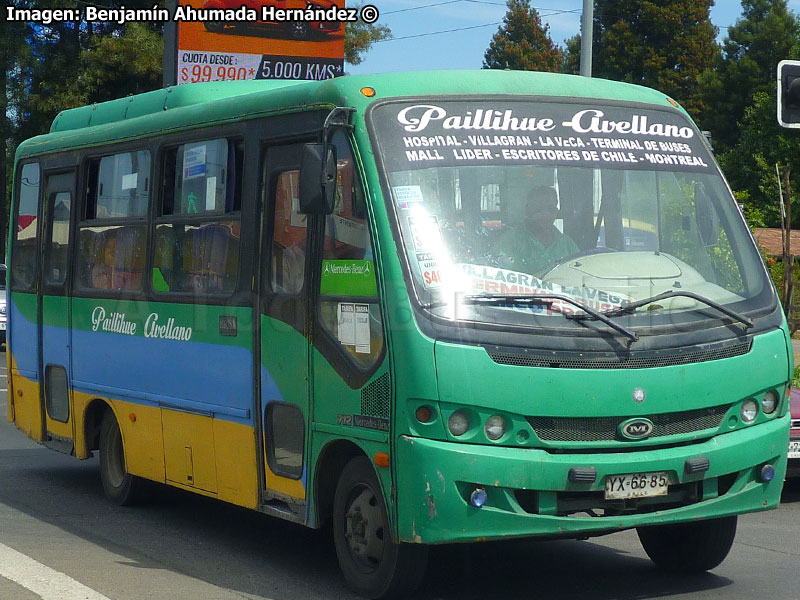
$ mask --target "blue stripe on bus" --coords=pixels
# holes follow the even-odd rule
[[[37,329],[36,324],[28,320],[18,308],[13,300],[13,295],[8,293],[9,302],[8,302],[10,317],[8,337],[9,337],[8,351],[12,353],[15,360],[16,366],[20,373],[38,382],[38,370]],[[32,378],[28,374],[33,374]]]
[[[160,404],[169,404],[171,408],[208,412],[238,423],[252,425],[253,383],[253,355],[248,349],[204,343],[145,338],[109,333],[73,330],[73,357],[82,357],[72,362],[73,380],[84,385],[102,386],[139,394],[134,396]],[[94,354],[99,357],[98,348],[102,350],[102,360],[88,360],[84,357]]]
[[[112,333],[72,330],[72,356],[79,358],[72,363],[72,378],[75,390],[110,397],[123,397],[127,400],[213,415],[242,424],[253,425],[253,356],[250,349],[204,343],[146,338]],[[20,312],[12,301],[12,349],[19,371],[26,374],[38,374],[37,353],[37,327]],[[66,364],[68,349],[65,343],[48,346],[45,363]],[[272,398],[283,399],[273,379],[262,366],[262,385]],[[43,330],[44,339],[65,340],[65,328],[45,326]]]

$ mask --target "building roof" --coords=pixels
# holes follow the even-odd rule
[[[755,240],[765,253],[769,255],[783,255],[782,238],[781,228],[754,228],[754,234]],[[792,255],[800,255],[800,230],[791,230],[790,248]]]

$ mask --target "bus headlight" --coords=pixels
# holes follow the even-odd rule
[[[751,399],[746,401],[742,404],[741,411],[741,416],[742,420],[746,423],[752,423],[756,418],[758,414],[758,406],[754,400]]]
[[[502,416],[495,415],[488,418],[485,425],[485,433],[490,440],[495,441],[503,437],[506,432],[506,423]]]
[[[766,392],[762,400],[762,409],[765,414],[771,414],[777,409],[778,403],[778,395],[773,391],[771,390]]]
[[[448,420],[448,429],[453,436],[458,437],[466,433],[470,425],[468,416],[464,411],[460,410],[452,413]]]

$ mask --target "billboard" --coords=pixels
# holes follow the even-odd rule
[[[345,22],[356,19],[358,10],[346,8],[344,0],[257,0],[186,0],[176,6],[174,20],[178,24],[177,45],[177,84],[229,80],[258,79],[320,80],[343,75]]]

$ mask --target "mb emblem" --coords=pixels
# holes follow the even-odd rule
[[[644,439],[650,436],[653,430],[653,424],[649,419],[641,418],[634,418],[621,423],[618,429],[621,436],[630,440],[639,440]]]

